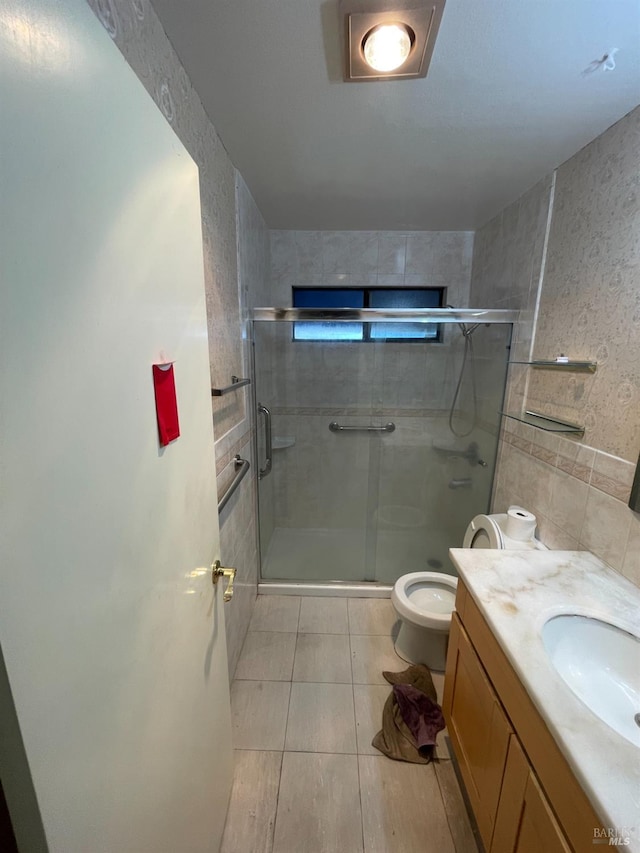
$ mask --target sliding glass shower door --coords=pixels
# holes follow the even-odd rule
[[[463,532],[472,515],[488,510],[511,327],[509,323],[477,327],[473,332],[475,346],[471,357],[460,326],[450,323],[441,327],[436,341],[402,339],[399,325],[380,323],[362,335],[362,321],[311,319],[312,312],[297,312],[305,320],[270,319],[281,310],[253,323],[258,446],[260,551],[263,579],[300,582],[394,582],[401,574],[430,568],[453,571],[447,556],[448,547],[461,545]],[[450,408],[465,360],[451,425]],[[377,312],[363,312],[368,320]]]

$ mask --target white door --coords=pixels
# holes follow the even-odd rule
[[[0,775],[21,849],[92,853],[215,851],[222,833],[231,777],[230,718],[222,590],[203,569],[220,556],[197,168],[83,0],[0,0],[0,643],[7,675],[0,670]],[[181,436],[166,448],[159,448],[151,365],[163,358],[174,360]],[[23,744],[11,726],[14,711]]]

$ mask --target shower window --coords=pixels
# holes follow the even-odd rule
[[[444,288],[333,288],[310,288],[294,287],[292,293],[292,305],[297,308],[344,308],[407,309],[438,308],[443,306]],[[293,324],[293,341],[332,341],[365,342],[382,340],[401,342],[437,342],[441,340],[440,324],[400,323],[383,323],[371,324],[364,322],[343,323],[305,322],[298,321]]]

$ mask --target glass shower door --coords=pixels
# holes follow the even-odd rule
[[[256,404],[268,408],[271,425],[271,469],[267,474],[266,412],[257,415],[258,459],[262,475],[259,481],[260,548],[263,579],[299,581],[364,581],[367,577],[368,508],[370,503],[370,431],[362,428],[373,425],[372,402],[376,381],[371,347],[348,339],[354,333],[349,324],[340,324],[332,341],[305,340],[303,323],[295,331],[293,322],[254,322],[254,347]]]
[[[485,324],[443,323],[438,335],[430,340],[416,340],[410,326],[381,322],[357,340],[361,322],[254,320],[255,393],[258,410],[259,514],[262,578],[268,580],[307,582],[373,582],[391,584],[404,573],[429,570],[453,572],[447,549],[460,546],[470,518],[489,509],[511,332],[511,322]]]
[[[495,464],[511,334],[511,324],[480,325],[463,327],[470,340],[456,323],[445,327],[442,343],[404,345],[388,342],[381,352],[380,372],[385,415],[396,422],[395,441],[379,445],[377,492],[373,498],[376,508],[370,537],[375,540],[375,564],[373,576],[378,582],[392,584],[403,574],[420,571],[441,571],[456,574],[447,552],[452,547],[461,547],[467,525],[476,514],[488,512]]]

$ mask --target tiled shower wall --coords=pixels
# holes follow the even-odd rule
[[[473,236],[473,232],[349,232],[271,231],[271,305],[291,305],[291,286],[382,286],[386,287],[438,286],[447,287],[447,301],[456,307],[468,305]]]
[[[498,302],[524,311],[513,358],[553,358],[559,354],[598,362],[597,374],[561,373],[511,366],[508,404],[513,412],[528,408],[586,425],[585,437],[579,441],[544,432],[505,418],[493,504],[496,511],[503,511],[511,503],[520,503],[538,515],[541,539],[551,548],[588,549],[640,586],[640,516],[629,509],[627,503],[640,444],[640,185],[637,178],[640,159],[640,110],[635,109],[476,233],[470,304]]]
[[[250,288],[258,290],[267,279],[267,234],[264,223],[207,115],[149,0],[86,0],[93,10],[199,167],[205,278],[212,386],[228,386],[232,375],[245,376],[249,370],[243,297]],[[221,560],[238,568],[239,586],[237,597],[226,607],[229,666],[233,672],[248,625],[250,609],[257,590],[257,558],[255,546],[255,514],[251,477],[247,477],[221,517]],[[256,467],[251,456],[250,396],[245,390],[212,401],[216,446],[216,464],[219,492],[224,489],[233,473],[232,456],[236,451],[252,461],[252,476]]]

